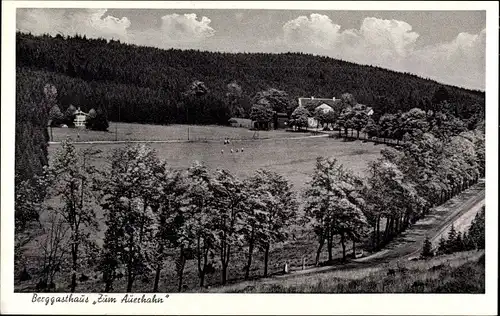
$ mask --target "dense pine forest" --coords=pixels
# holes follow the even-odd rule
[[[58,90],[57,102],[63,112],[71,104],[85,111],[101,108],[107,112],[109,121],[117,121],[161,124],[178,123],[211,124],[226,124],[231,116],[249,116],[252,100],[258,92],[272,88],[285,91],[290,99],[290,106],[286,109],[289,115],[294,110],[296,98],[305,96],[328,97],[339,97],[342,93],[349,92],[361,103],[373,107],[376,113],[395,113],[417,107],[425,110],[431,106],[434,92],[445,85],[412,75],[391,71],[377,67],[364,66],[330,58],[299,53],[274,54],[254,53],[226,53],[141,47],[103,39],[89,39],[80,36],[68,37],[35,36],[17,32],[17,80],[28,86],[37,81],[51,82]],[[484,92],[446,86],[449,96],[448,100],[456,109],[457,116],[467,120],[472,114],[484,109]],[[195,81],[202,81],[207,89],[207,93],[196,95],[185,93]],[[234,82],[241,88],[237,97],[231,97],[231,86]]]

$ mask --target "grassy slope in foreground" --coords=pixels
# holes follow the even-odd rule
[[[405,266],[408,270],[404,273],[397,272],[393,275],[387,275],[388,265],[355,269],[337,270],[321,274],[301,276],[282,280],[278,279],[269,279],[265,282],[256,282],[250,285],[242,283],[213,289],[214,292],[234,293],[238,292],[251,293],[485,293],[485,261],[484,250],[478,251],[463,252],[437,257],[427,261],[409,261]]]

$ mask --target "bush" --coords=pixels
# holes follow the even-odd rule
[[[86,128],[92,130],[103,131],[107,131],[109,127],[109,123],[108,123],[106,115],[100,110],[98,110],[95,115],[94,117],[94,115],[87,117],[86,124]]]
[[[423,247],[421,255],[422,256],[420,257],[425,259],[433,257],[434,255],[432,248],[432,244],[429,239],[427,235],[423,246]]]

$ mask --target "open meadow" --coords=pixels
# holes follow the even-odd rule
[[[258,132],[244,128],[239,128],[226,126],[206,125],[184,125],[180,124],[166,125],[158,125],[131,123],[114,122],[109,122],[109,126],[108,131],[98,131],[85,129],[71,128],[49,128],[49,133],[52,142],[59,142],[69,137],[72,141],[113,141],[117,140],[122,141],[168,141],[179,140],[188,141],[222,140],[226,137],[237,140],[248,140],[256,138],[261,139],[290,137],[291,133],[284,130],[258,131]]]
[[[284,131],[266,131],[268,139],[244,139],[241,135],[249,135],[254,132],[241,128],[214,127],[212,135],[217,135],[217,141],[204,141],[161,143],[149,143],[148,145],[156,151],[159,157],[165,161],[173,168],[187,168],[197,161],[201,162],[211,169],[225,169],[240,177],[250,176],[255,170],[262,168],[277,172],[285,176],[294,186],[298,190],[302,190],[312,174],[316,158],[320,156],[337,158],[348,169],[363,177],[369,162],[377,159],[383,146],[361,141],[346,142],[340,139],[336,139],[320,136],[308,137],[307,133],[288,133]],[[115,148],[127,145],[123,143],[89,144],[75,144],[80,148],[92,146],[103,151],[95,161],[97,167],[106,165],[107,158]],[[49,159],[60,146],[52,143],[49,147]],[[144,134],[141,140],[155,140],[153,135]],[[230,144],[224,145],[223,139],[227,137],[233,139]],[[162,126],[166,131],[173,127],[177,132],[179,127]],[[210,129],[210,127],[196,126],[192,128]],[[263,132],[259,131],[260,137],[263,138]]]

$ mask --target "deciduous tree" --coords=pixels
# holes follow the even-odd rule
[[[200,287],[205,286],[205,277],[211,263],[211,258],[215,255],[214,252],[219,241],[219,236],[216,232],[216,222],[217,210],[215,206],[213,187],[213,179],[206,166],[196,162],[188,171],[189,184],[188,185],[186,199],[187,204],[185,212],[184,223],[181,229],[181,243],[195,246],[195,256],[197,260],[197,267]]]
[[[250,114],[250,118],[257,123],[257,128],[260,129],[267,129],[273,117],[274,112],[273,111],[271,106],[268,101],[262,100],[264,101],[260,101],[252,106]]]
[[[218,234],[218,242],[217,247],[220,252],[220,256],[222,272],[221,279],[222,284],[226,284],[229,263],[233,252],[236,248],[242,246],[243,238],[241,231],[243,214],[247,197],[247,193],[244,186],[244,183],[225,170],[217,170],[212,183],[214,194],[215,208],[217,209],[214,220],[215,222],[215,233]]]
[[[329,255],[329,262],[333,259],[332,255],[333,239],[334,235],[339,235],[341,239],[341,243],[343,247],[343,258],[346,259],[345,250],[345,243],[347,239],[358,240],[362,232],[364,226],[367,225],[366,218],[361,209],[364,202],[362,198],[358,195],[355,177],[340,164],[336,159],[319,157],[316,162],[316,166],[312,181],[309,183],[309,187],[305,194],[306,201],[305,212],[318,236],[319,242],[319,246],[316,259],[316,263],[318,263],[320,253],[326,239]]]
[[[107,265],[108,279],[107,289],[111,288],[116,268],[120,266],[124,266],[127,279],[127,292],[131,292],[137,276],[145,275],[153,271],[154,256],[156,252],[156,239],[159,229],[157,220],[152,208],[158,201],[161,188],[158,184],[157,174],[161,174],[162,165],[158,160],[155,152],[146,146],[142,145],[116,149],[111,159],[111,168],[106,175],[105,179],[101,186],[104,193],[104,198],[101,204],[105,211],[107,229],[104,241],[104,250],[103,259]]]
[[[308,119],[310,115],[309,111],[304,107],[303,107],[298,106],[293,112],[291,116],[290,123],[291,126],[295,126],[301,129],[308,126]]]
[[[59,213],[69,227],[70,241],[71,267],[71,285],[70,289],[73,293],[77,287],[76,278],[77,272],[81,267],[80,259],[83,246],[92,242],[91,233],[96,231],[97,225],[95,210],[95,206],[96,196],[92,187],[92,182],[97,172],[90,160],[100,151],[91,148],[81,151],[77,151],[75,147],[69,140],[64,140],[55,155],[50,166],[47,171],[52,179],[50,189],[50,195],[60,200],[61,204],[61,208],[55,208],[55,211]]]
[[[265,225],[259,233],[260,240],[258,240],[260,246],[264,252],[264,277],[268,276],[268,268],[269,252],[272,245],[276,243],[283,242],[290,235],[290,226],[294,224],[297,218],[297,211],[298,206],[291,185],[283,176],[271,171],[261,169],[256,172],[250,181],[259,184],[261,188],[258,192],[260,196],[254,197],[260,200],[267,212],[262,213]]]

